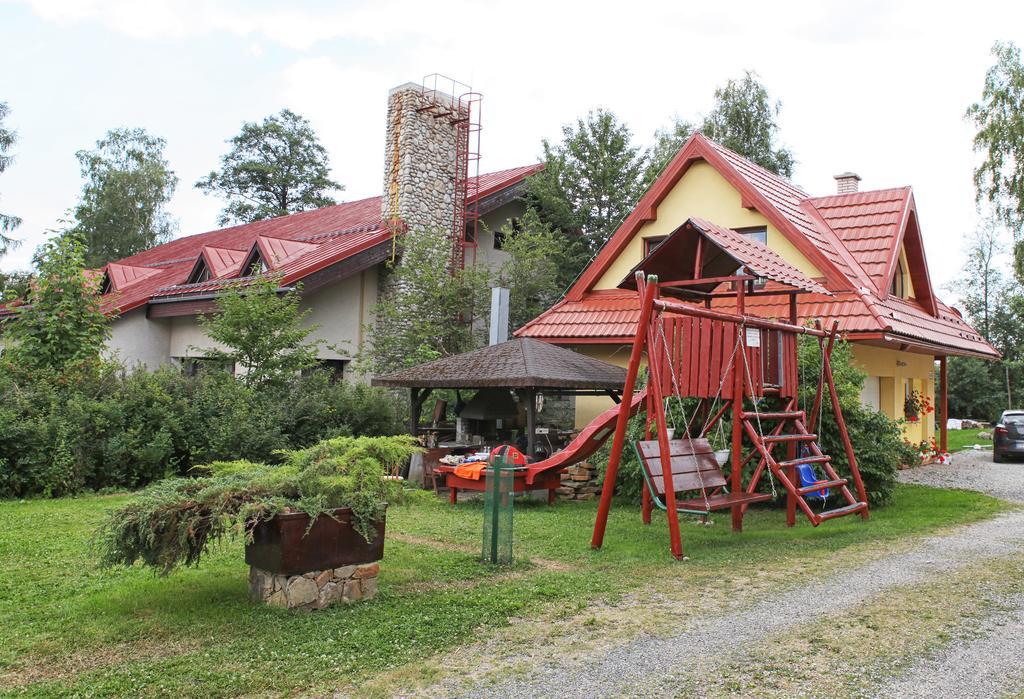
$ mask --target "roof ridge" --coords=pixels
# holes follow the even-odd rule
[[[818,202],[826,200],[849,200],[868,195],[874,195],[893,192],[907,192],[912,191],[912,185],[905,185],[901,186],[866,190],[861,190],[856,192],[838,193],[814,196],[808,196],[807,200],[811,202]]]

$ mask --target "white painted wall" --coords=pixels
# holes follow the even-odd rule
[[[354,359],[364,338],[364,326],[372,320],[373,308],[377,300],[377,283],[378,269],[374,267],[303,297],[302,309],[311,311],[306,320],[307,324],[321,326],[309,337],[324,340],[328,346],[322,346],[318,355],[321,359]],[[206,350],[218,347],[223,348],[208,337],[196,317],[190,316],[154,319],[147,319],[143,308],[114,320],[109,348],[110,355],[116,353],[122,362],[130,366],[141,363],[151,369],[178,359],[203,356]]]
[[[373,308],[377,301],[378,267],[374,267],[315,292],[303,298],[302,308],[312,310],[305,322],[320,325],[310,338],[321,339],[333,347],[322,346],[318,356],[322,359],[353,359],[358,352],[364,340],[365,326],[372,322]]]
[[[170,362],[171,319],[148,319],[144,307],[129,312],[118,318],[112,323],[111,336],[108,342],[106,356],[117,359],[129,367],[141,365],[152,370]]]
[[[506,225],[511,218],[521,217],[525,211],[525,205],[519,201],[512,201],[481,217],[477,230],[476,262],[487,266],[495,272],[509,259],[508,253],[494,248],[494,232]]]

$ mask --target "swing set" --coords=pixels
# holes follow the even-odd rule
[[[813,525],[854,513],[868,519],[867,498],[837,394],[830,363],[839,324],[826,332],[818,321],[811,327],[797,325],[796,294],[811,292],[829,296],[829,292],[761,244],[736,232],[699,219],[688,219],[638,265],[619,288],[637,289],[641,309],[628,366],[623,396],[633,396],[644,359],[649,373],[642,408],[646,415],[644,438],[633,445],[644,476],[642,518],[649,525],[654,507],[666,511],[672,556],[683,558],[679,514],[696,515],[706,519],[713,511],[730,510],[733,531],[741,531],[744,512],[750,505],[775,499],[780,488],[786,492],[788,526],[793,526],[799,509]],[[592,539],[592,548],[602,547],[617,474],[626,442],[627,424],[632,411],[622,406],[618,411],[609,462]],[[816,337],[820,352],[818,387],[811,410],[799,409],[797,343],[799,335]],[[821,425],[826,391],[849,467],[850,479],[840,477],[820,447],[815,429]],[[788,294],[790,315],[788,323],[744,314],[747,298]],[[735,299],[734,313],[718,309],[726,299]],[[697,399],[689,414],[682,399]],[[744,484],[743,471],[753,462],[751,475]],[[771,493],[758,488],[766,475]],[[830,495],[841,503],[827,510]],[[724,422],[729,419],[731,436],[726,439]],[[811,504],[816,498],[822,505],[818,512]],[[719,443],[717,452],[710,443],[717,436]],[[721,468],[730,463],[728,476]]]

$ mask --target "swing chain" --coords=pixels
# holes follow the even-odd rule
[[[758,406],[758,398],[754,396],[753,387],[753,383],[746,351],[742,351],[742,360],[748,384],[751,388],[751,401],[753,406],[757,424],[758,434],[761,439],[763,445],[764,434]],[[766,468],[768,473],[773,499],[777,499],[777,493],[773,475],[770,465],[766,458]],[[740,323],[740,337],[746,338],[746,327],[745,323]]]
[[[664,328],[664,313],[659,313],[658,318],[658,327],[661,339],[661,345],[665,354],[666,362],[669,366],[669,370],[677,403],[685,423],[685,434],[688,441],[692,444],[692,438],[689,429],[689,421],[687,413],[681,399],[681,392],[676,371],[671,356],[667,339]],[[701,471],[698,465],[696,471],[701,487],[702,498],[706,509],[709,513],[711,509]]]

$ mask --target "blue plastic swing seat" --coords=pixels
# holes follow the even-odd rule
[[[825,481],[818,479],[811,464],[800,464],[796,467],[798,472],[802,487],[809,487]],[[825,488],[808,494],[822,498],[824,500],[829,497],[829,488]]]

